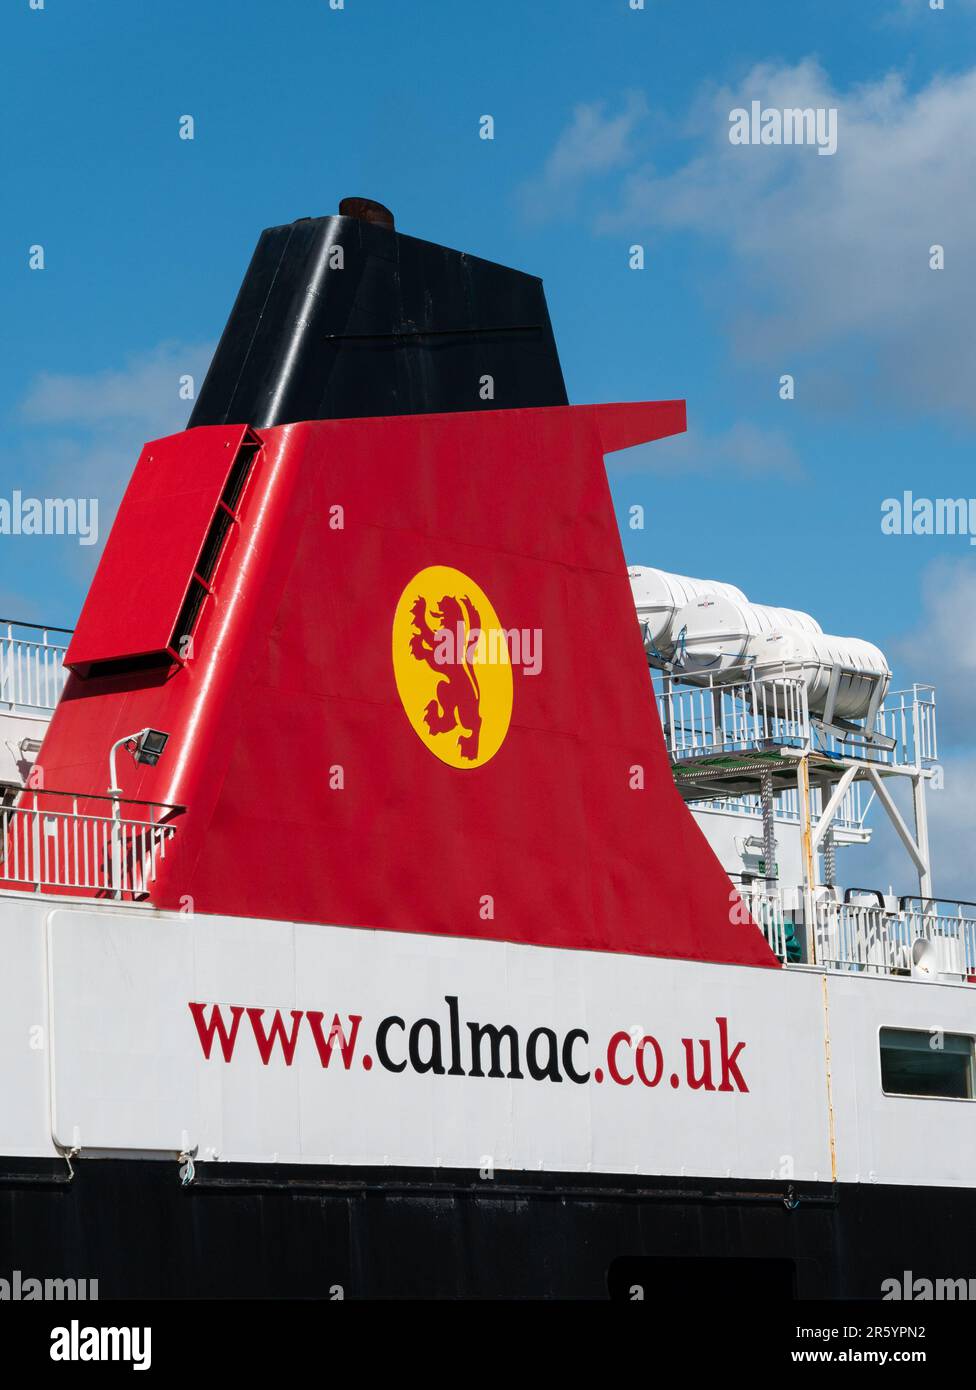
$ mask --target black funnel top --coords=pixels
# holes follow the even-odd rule
[[[299,221],[263,231],[187,426],[232,423],[264,428],[302,420],[565,405],[567,398],[541,281],[523,273],[396,232],[389,211],[364,199],[348,199],[341,206],[355,213]],[[486,397],[485,376],[493,379],[493,397]]]

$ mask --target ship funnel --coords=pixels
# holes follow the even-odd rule
[[[733,907],[729,879],[676,788],[636,626],[603,455],[685,430],[683,401],[568,406],[540,280],[397,232],[383,207],[357,198],[336,215],[264,231],[187,430],[145,445],[111,531],[64,662],[72,674],[43,741],[44,785],[89,798],[101,826],[108,752],[126,730],[155,730],[162,760],[118,761],[110,779],[137,819],[169,837],[151,863],[153,907],[244,918],[385,930],[561,947],[779,968],[763,934]],[[58,866],[59,882],[82,882],[73,859]],[[114,858],[105,881],[115,885],[128,867]]]
[[[303,219],[262,232],[188,425],[248,425],[258,430],[300,421],[567,405],[567,397],[541,280],[533,276],[398,232],[389,208],[364,197],[343,198],[337,215]]]

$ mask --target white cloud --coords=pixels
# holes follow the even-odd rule
[[[169,343],[160,344],[152,351],[131,357],[123,368],[76,374],[40,373],[34,380],[22,405],[22,418],[33,424],[66,426],[93,429],[120,424],[137,427],[148,438],[160,437],[184,427],[192,402],[180,399],[180,378],[190,374],[199,389],[213,350],[212,345]]]
[[[976,900],[976,865],[973,852],[976,839],[976,752],[947,759],[944,765],[944,788],[929,793],[927,801],[933,877],[937,892],[951,899]]]
[[[976,558],[935,561],[924,574],[922,595],[922,614],[914,630],[889,645],[889,655],[909,679],[935,685],[940,751],[950,754],[959,748],[976,745],[973,690],[976,686]],[[976,804],[976,786],[974,782],[969,790]],[[925,544],[924,538],[914,543]]]
[[[976,728],[973,717],[972,691],[976,680],[976,560],[959,559],[935,561],[924,574],[921,616],[915,628],[887,646],[887,653],[903,673],[899,682],[918,681],[935,685],[939,761],[945,785],[927,790],[927,801],[933,877],[937,894],[947,898],[976,899]],[[913,892],[918,886],[910,860],[881,808],[874,807],[870,819],[875,834],[868,850],[848,849],[841,866],[846,879],[886,888],[891,884],[897,893]],[[913,812],[907,786],[899,786],[900,779],[889,779],[887,785],[910,826]]]
[[[965,752],[945,758],[942,765],[944,784],[940,789],[929,789],[926,798],[933,883],[937,894],[945,899],[971,901],[976,900],[976,861],[972,850],[976,841],[976,752]],[[881,807],[873,806],[868,819],[873,828],[872,844],[867,848],[853,847],[842,851],[839,865],[844,881],[887,891],[890,887],[896,895],[918,893],[917,872]],[[895,785],[897,779],[889,779],[887,784],[909,826],[913,824],[911,802],[904,789]]]
[[[542,221],[572,204],[579,186],[586,179],[626,165],[633,159],[633,134],[648,109],[641,94],[629,93],[619,114],[612,116],[607,114],[605,101],[576,105],[570,123],[559,137],[539,176],[521,187],[520,199],[524,213],[533,221]]]
[[[783,431],[763,428],[747,421],[738,421],[726,430],[713,434],[691,427],[688,432],[610,455],[608,461],[613,468],[679,475],[730,475],[753,478],[775,476],[790,480],[799,480],[803,475],[802,464],[789,438]]]
[[[972,417],[976,412],[976,336],[972,328],[976,307],[969,268],[976,257],[976,182],[972,154],[976,115],[976,70],[935,78],[922,90],[911,92],[898,74],[845,92],[837,91],[817,63],[808,59],[794,66],[759,65],[737,85],[705,89],[691,118],[689,133],[698,141],[698,153],[672,173],[661,173],[646,164],[625,175],[616,207],[597,216],[596,229],[637,241],[650,231],[693,233],[726,245],[735,268],[721,288],[719,308],[729,314],[735,351],[744,358],[768,361],[792,372],[803,354],[820,380],[835,378],[834,401],[841,397],[840,380],[856,365],[861,390],[893,404]],[[838,152],[823,158],[813,146],[732,146],[729,141],[729,112],[756,99],[767,107],[838,108]],[[929,247],[945,246],[945,270],[929,269]]]
[[[77,608],[81,601],[144,442],[183,430],[193,402],[180,399],[180,377],[191,374],[198,392],[214,349],[211,345],[168,342],[130,358],[123,366],[80,373],[40,373],[32,382],[21,405],[19,444],[5,453],[0,468],[2,490],[20,489],[25,495],[98,499],[98,540],[96,545],[79,546],[74,536],[44,538],[52,572],[61,573]]]

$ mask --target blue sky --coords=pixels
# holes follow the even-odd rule
[[[335,210],[341,196],[362,192],[392,206],[400,229],[543,275],[571,401],[686,397],[691,427],[687,440],[619,455],[610,470],[619,515],[642,504],[647,529],[624,534],[628,559],[736,582],[754,599],[809,609],[828,630],[866,636],[890,651],[900,680],[937,679],[947,703],[947,736],[963,749],[975,656],[976,552],[964,538],[881,536],[880,502],[906,488],[930,497],[972,494],[976,364],[976,2],[950,0],[937,12],[924,0],[649,0],[636,12],[623,0],[498,0],[490,6],[453,0],[347,0],[339,12],[325,0],[45,0],[7,0],[0,23],[4,68],[0,272],[5,312],[0,399],[5,431],[0,492],[99,496],[103,535],[144,439],[182,427],[188,409],[176,392],[183,371],[202,375],[261,227]],[[98,552],[68,538],[0,539],[0,612],[67,625],[75,619]],[[821,158],[813,148],[735,148],[728,143],[728,111],[755,98],[767,105],[835,105],[839,114],[837,155]],[[946,246],[946,270],[929,270],[928,247]],[[28,270],[28,246],[44,245],[46,269]],[[796,400],[779,400],[780,375],[796,376]],[[629,269],[628,247],[645,246],[646,269]],[[494,116],[495,140],[478,139],[479,117]],[[182,115],[195,118],[195,140],[177,138]]]

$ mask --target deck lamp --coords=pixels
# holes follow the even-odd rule
[[[122,897],[121,881],[123,828],[122,824],[121,799],[122,791],[118,784],[116,755],[119,748],[125,748],[138,763],[155,766],[162,755],[169,738],[168,733],[145,727],[136,733],[124,736],[113,743],[109,756],[110,785],[108,790],[112,799],[112,853],[111,872],[113,896],[118,899]]]
[[[121,790],[118,785],[116,766],[116,753],[119,748],[125,748],[133,757],[136,762],[152,766],[156,765],[162,755],[169,738],[169,734],[158,730],[144,728],[136,733],[124,736],[113,744],[109,754],[110,774],[109,794],[115,797],[121,796]]]
[[[136,745],[132,752],[136,762],[152,766],[156,765],[162,755],[169,737],[168,733],[152,729],[144,729],[137,739]]]

